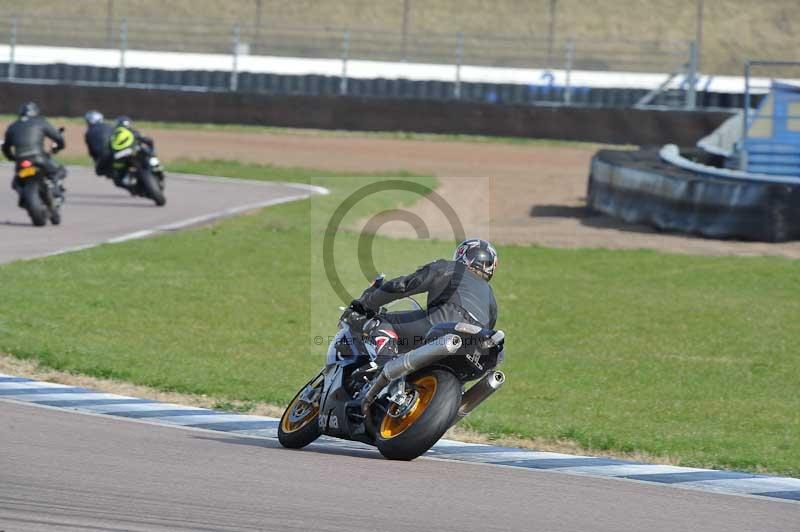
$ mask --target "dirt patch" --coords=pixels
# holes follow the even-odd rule
[[[264,164],[359,172],[402,170],[437,176],[441,183],[438,193],[455,209],[468,235],[488,237],[499,243],[528,244],[567,248],[588,247],[623,249],[650,249],[689,254],[754,256],[767,254],[800,259],[800,241],[778,244],[709,239],[661,232],[647,226],[628,224],[607,216],[588,212],[585,208],[586,187],[590,161],[598,146],[587,144],[558,146],[517,143],[397,139],[381,138],[357,133],[316,135],[307,131],[271,133],[174,129],[149,129],[146,133],[155,137],[159,153],[165,161],[181,158],[200,159],[224,159]],[[424,219],[434,237],[450,239],[453,233],[450,225],[433,203],[423,200],[409,210]],[[67,155],[85,155],[82,128],[70,127],[67,131]],[[396,237],[414,237],[415,233],[406,223],[394,222],[383,226],[378,233]]]
[[[555,247],[595,247],[625,249],[648,249],[701,255],[775,255],[800,259],[800,242],[774,244],[710,239],[661,232],[646,226],[627,224],[610,217],[588,212],[585,208],[586,185],[590,161],[597,147],[592,145],[564,146],[458,141],[427,141],[375,138],[350,134],[340,137],[286,134],[164,130],[153,130],[160,150],[166,160],[177,158],[220,158],[287,166],[313,167],[341,171],[373,171],[402,170],[436,175],[442,182],[438,192],[454,208],[465,225],[467,234],[488,236],[498,243],[533,244]],[[427,222],[433,237],[452,238],[452,230],[435,205],[423,199],[410,210]],[[383,226],[379,233],[399,237],[415,236],[408,224],[396,222]]]

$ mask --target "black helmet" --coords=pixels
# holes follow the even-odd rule
[[[104,120],[103,114],[98,111],[94,110],[90,110],[85,113],[84,117],[87,124],[88,125],[98,124]]]
[[[455,250],[453,257],[454,261],[460,262],[466,265],[487,281],[491,279],[497,266],[498,260],[497,252],[491,244],[487,241],[479,239],[468,239],[459,244]]]
[[[117,117],[116,121],[116,125],[119,126],[128,128],[132,126],[132,121],[130,117],[124,115],[122,116]]]
[[[20,107],[19,114],[20,117],[28,117],[26,118],[34,117],[39,115],[39,108],[37,104],[33,102],[26,102]]]

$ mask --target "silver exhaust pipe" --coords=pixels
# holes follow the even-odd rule
[[[461,347],[462,341],[459,335],[449,334],[393,359],[386,364],[367,392],[362,403],[362,413],[366,416],[369,408],[382,389],[391,382],[430,365],[442,358],[452,355]]]
[[[463,394],[460,406],[457,415],[457,421],[464,418],[484,401],[499,389],[505,383],[505,374],[501,371],[491,371],[470,388]]]

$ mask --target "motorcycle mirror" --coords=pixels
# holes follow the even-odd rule
[[[494,335],[492,335],[491,339],[494,343],[495,345],[499,345],[504,339],[505,335],[503,331],[501,330],[497,330]]]

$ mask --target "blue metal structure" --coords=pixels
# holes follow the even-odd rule
[[[743,137],[740,146],[743,151],[742,168],[750,173],[800,177],[800,86],[772,81],[770,94],[760,102],[754,112],[749,109],[749,83],[746,89],[746,99],[744,112]],[[746,84],[749,79],[749,66],[753,64],[774,64],[782,66],[800,66],[800,63],[785,63],[753,62],[747,64],[745,72]]]

